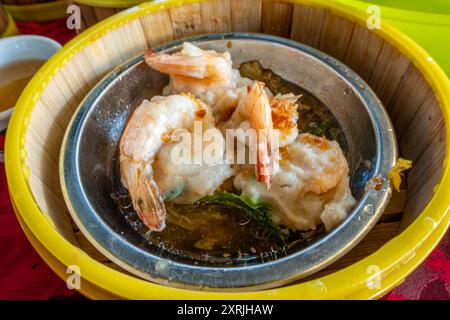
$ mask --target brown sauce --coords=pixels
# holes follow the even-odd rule
[[[269,233],[250,219],[245,218],[242,213],[229,208],[213,206],[179,205],[170,202],[166,203],[167,215],[166,228],[161,232],[150,232],[140,220],[132,207],[130,198],[120,181],[119,164],[116,156],[114,168],[113,197],[127,221],[133,228],[137,232],[151,244],[158,247],[167,252],[185,258],[192,259],[194,264],[209,265],[240,265],[274,260],[288,254],[295,247],[306,244],[316,235],[323,232],[323,226],[318,226],[317,230],[305,232],[289,231],[284,238]],[[299,118],[300,132],[308,132],[335,140],[345,147],[345,138],[334,117],[320,101],[305,90],[285,81],[269,70],[265,70],[256,62],[248,62],[241,65],[240,71],[242,76],[264,82],[274,94],[291,92],[295,94],[302,94],[299,103]],[[234,191],[231,186],[229,190]]]
[[[25,61],[20,61],[9,64],[0,68],[0,112],[10,108],[14,107],[22,92],[32,77],[44,62],[41,60],[23,60]]]

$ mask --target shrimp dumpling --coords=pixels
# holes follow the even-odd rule
[[[150,50],[146,52],[145,59],[146,63],[152,68],[170,76],[170,81],[163,91],[164,95],[178,94],[182,92],[189,92],[202,101],[211,106],[216,122],[230,114],[238,104],[242,94],[246,90],[246,86],[253,82],[249,79],[240,77],[239,70],[233,68],[230,52],[218,52],[211,50],[204,50],[188,42],[184,42],[181,50],[173,54],[156,53]]]
[[[253,176],[248,174],[248,168],[244,168],[234,179],[234,184],[237,189],[242,190],[242,194],[253,199],[258,199],[267,203],[273,207],[275,221],[292,229],[304,231],[315,229],[318,224],[324,223],[326,229],[330,230],[342,221],[355,202],[349,187],[348,170],[348,164],[337,142],[307,134],[300,134],[293,143],[281,149],[279,165],[273,176],[271,188],[268,192],[263,184],[256,181]]]
[[[186,148],[182,141],[174,143],[167,143],[161,148],[153,165],[155,180],[165,197],[175,203],[189,204],[194,202],[205,196],[212,195],[223,183],[227,179],[234,175],[234,171],[230,165],[225,163],[225,140],[219,130],[215,128],[210,128],[210,134],[212,131],[217,140],[211,141],[206,141],[200,137],[195,137],[194,133],[189,133],[190,136],[191,148]],[[215,154],[208,158],[207,161],[203,159],[204,155],[195,154],[194,139],[202,139],[202,150],[206,150],[211,143],[212,149]],[[191,155],[183,162],[183,159],[178,159],[179,151],[184,149],[191,149]],[[195,156],[200,156],[198,163]]]
[[[167,198],[165,192],[170,192],[169,198],[174,198],[180,196],[185,192],[184,201],[193,202],[197,198],[211,193],[211,189],[218,187],[225,179],[233,174],[229,165],[215,166],[216,162],[207,168],[201,163],[197,165],[174,165],[170,150],[173,146],[173,138],[176,133],[184,130],[189,134],[195,132],[194,127],[199,126],[202,131],[210,129],[217,132],[210,107],[190,94],[183,93],[179,95],[164,96],[155,96],[150,101],[146,100],[133,112],[123,132],[119,143],[121,180],[123,184],[129,191],[133,206],[140,218],[149,229],[159,232],[165,228],[166,211],[163,200]],[[206,172],[216,175],[216,179],[203,186],[195,181],[195,177],[205,179]],[[170,188],[175,182],[184,182],[174,190]],[[223,156],[218,150],[217,159]],[[155,182],[155,176],[160,177]],[[161,162],[157,161],[160,156]],[[218,139],[224,138],[220,135]]]

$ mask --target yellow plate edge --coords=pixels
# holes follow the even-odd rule
[[[3,5],[11,14],[17,21],[36,21],[40,22],[66,18],[68,15],[66,12],[68,5],[63,1],[54,1],[52,2],[23,5]]]
[[[6,14],[8,18],[8,23],[6,28],[3,33],[3,34],[0,35],[0,38],[2,38],[17,35],[20,33],[13,19],[11,14],[6,10]]]
[[[145,0],[74,0],[75,2],[80,4],[94,7],[115,8],[128,8],[135,5],[145,2]]]
[[[69,275],[67,271],[67,267],[63,264],[46,249],[36,238],[26,225],[17,210],[16,206],[12,201],[12,205],[19,223],[23,230],[26,237],[34,249],[50,268],[62,281],[66,282]],[[79,290],[76,290],[86,297],[90,299],[97,299],[108,300],[117,299],[117,297],[108,292],[102,290],[94,285],[90,283],[85,280],[80,280],[84,283]],[[82,277],[82,274],[79,275]]]
[[[41,212],[34,200],[27,181],[29,171],[26,167],[24,150],[26,130],[32,107],[42,93],[46,84],[60,67],[75,53],[97,38],[112,30],[145,14],[188,3],[198,2],[194,0],[180,1],[169,1],[142,4],[129,9],[105,20],[76,37],[48,61],[27,87],[19,100],[11,120],[6,139],[6,169],[10,189],[18,210],[27,226],[40,242],[65,265],[78,264],[82,268],[85,279],[118,296],[126,298],[181,299],[243,299],[292,299],[375,298],[385,293],[401,281],[422,262],[445,233],[450,223],[449,210],[450,169],[446,162],[440,184],[436,187],[434,196],[420,215],[408,228],[372,255],[344,269],[319,279],[275,289],[254,292],[230,293],[202,292],[171,288],[151,283],[122,273],[107,267],[92,259],[80,249],[72,245],[59,234]],[[432,87],[441,106],[446,126],[446,155],[450,149],[450,98],[446,92],[450,92],[450,84],[446,75],[421,47],[401,32],[387,24],[383,24],[383,28],[375,32],[392,43],[404,54],[413,61]],[[293,0],[289,2],[327,8],[362,25],[369,15],[342,4],[320,0]],[[367,288],[368,268],[373,265],[379,266],[382,279],[380,288],[373,290]]]

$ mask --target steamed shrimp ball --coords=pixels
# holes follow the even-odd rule
[[[134,208],[143,222],[152,230],[162,230],[165,226],[166,211],[163,200],[168,197],[173,199],[179,196],[186,202],[192,202],[201,197],[211,193],[234,173],[228,165],[218,163],[208,164],[207,168],[201,164],[194,166],[187,164],[176,164],[168,152],[175,141],[171,135],[178,129],[184,129],[191,133],[196,120],[200,122],[202,130],[214,129],[214,121],[210,107],[189,94],[182,94],[165,97],[157,96],[150,101],[146,100],[134,111],[125,128],[120,141],[120,165],[122,182],[129,192]],[[196,182],[196,178],[202,179],[206,171],[214,177],[208,184],[201,185]],[[160,152],[162,161],[157,161]],[[220,154],[221,150],[217,150],[219,156],[224,156]]]
[[[237,189],[242,190],[243,195],[266,202],[272,206],[275,214],[274,219],[281,224],[293,229],[304,231],[316,228],[318,224],[324,223],[326,229],[330,230],[342,221],[355,203],[354,199],[349,188],[348,169],[348,164],[337,142],[307,134],[300,134],[294,142],[282,148],[280,152],[281,156],[279,163],[278,171],[273,175],[272,187],[269,193],[263,185],[254,179],[245,168],[234,177],[234,184]]]
[[[170,83],[163,89],[163,95],[177,94],[183,92],[189,92],[212,107],[213,112],[216,122],[229,115],[237,105],[248,84],[253,82],[249,79],[240,77],[239,70],[232,68],[232,60],[229,52],[220,53],[212,50],[203,50],[191,43],[185,42],[181,51],[171,54],[156,53],[150,50],[146,52],[145,60],[148,65],[162,73],[169,74],[170,78]]]
[[[155,180],[165,196],[166,200],[170,200],[176,203],[189,204],[194,202],[207,195],[212,195],[226,179],[232,176],[234,172],[230,165],[225,164],[225,141],[220,131],[215,128],[209,128],[209,133],[215,136],[213,140],[207,141],[200,136],[189,130],[183,139],[188,139],[188,143],[182,141],[167,143],[163,145],[158,153],[153,166],[155,174]],[[212,146],[212,150],[207,159],[203,159],[208,155],[203,156],[200,154]],[[187,161],[183,162],[181,151],[186,152],[187,149],[190,153],[186,158]],[[202,146],[200,151],[196,151],[195,141],[202,141]],[[195,162],[195,156],[198,156],[199,163]],[[179,140],[175,136],[173,140]],[[176,158],[180,155],[180,159]]]

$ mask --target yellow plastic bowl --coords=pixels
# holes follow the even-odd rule
[[[402,232],[370,256],[344,269],[318,279],[270,290],[240,293],[226,293],[191,291],[158,285],[114,270],[94,260],[79,248],[72,244],[56,231],[52,223],[40,210],[32,195],[28,182],[29,170],[25,164],[25,136],[32,109],[42,93],[46,85],[58,69],[68,61],[74,53],[80,50],[92,41],[118,27],[150,12],[155,12],[171,6],[194,2],[195,1],[159,1],[155,3],[146,3],[125,11],[105,20],[76,37],[51,59],[45,65],[29,84],[19,101],[11,120],[6,139],[6,170],[11,195],[16,207],[17,215],[21,217],[24,228],[38,250],[51,265],[56,265],[55,270],[70,265],[78,265],[81,270],[83,293],[91,297],[105,297],[107,292],[108,296],[135,299],[337,299],[345,298],[360,299],[376,298],[386,293],[398,284],[418,266],[434,248],[445,233],[450,223],[449,207],[450,197],[450,170],[447,158],[440,183],[435,187],[433,196],[421,214]],[[378,35],[387,40],[411,60],[427,80],[439,102],[446,126],[447,141],[445,146],[447,156],[450,150],[450,84],[446,75],[421,47],[400,32],[384,23],[382,30],[374,30]],[[293,2],[315,7],[328,8],[332,12],[351,20],[362,23],[366,20],[367,13],[355,11],[344,5],[321,0],[301,0]],[[371,279],[369,271],[372,265],[379,267],[379,273],[371,276],[381,276],[380,287],[367,286]],[[65,277],[64,272],[57,272],[60,276]]]
[[[77,3],[94,7],[115,8],[128,8],[135,5],[145,2],[145,0],[75,0]]]
[[[59,0],[55,1],[35,4],[19,5],[3,5],[9,11],[16,21],[38,21],[40,22],[66,18],[68,15],[66,12],[68,5],[64,1]]]
[[[46,263],[61,279],[65,279],[69,275],[67,271],[67,267],[63,264],[48,251],[36,238],[24,222],[20,214],[17,214],[17,209],[16,204],[12,203],[14,209],[16,213],[16,216],[27,238],[30,242],[35,250]],[[78,291],[85,296],[91,299],[99,299],[104,300],[117,299],[118,297],[113,295],[107,291],[103,290],[84,279],[83,280],[83,285]]]
[[[5,11],[8,18],[8,22],[6,28],[2,34],[0,34],[0,38],[8,37],[11,36],[19,34],[19,30],[18,30],[16,25],[11,15],[8,11]]]

